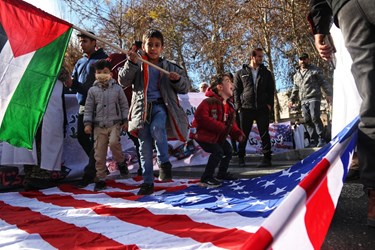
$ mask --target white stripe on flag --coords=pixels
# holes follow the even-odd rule
[[[17,88],[19,83],[36,51],[14,58],[14,56],[8,40],[0,53],[0,107],[0,124],[1,126],[6,111],[8,107],[10,101],[14,93]]]
[[[342,188],[344,184],[343,182],[344,170],[343,162],[341,160],[339,156],[331,163],[332,166],[328,172],[327,175],[328,179],[327,186],[328,184],[328,189],[335,207],[337,206],[337,203],[342,190]],[[351,153],[350,160],[352,157],[353,153]]]
[[[142,249],[153,249],[155,245],[160,249],[217,249],[221,249],[209,243],[201,243],[188,238],[182,238],[158,231],[148,227],[144,227],[122,221],[114,216],[102,216],[97,214],[89,208],[77,209],[73,207],[62,207],[38,201],[37,199],[24,197],[16,193],[13,194],[1,196],[0,199],[12,206],[28,208],[35,212],[38,212],[45,216],[52,218],[57,219],[66,223],[73,224],[78,227],[85,227],[90,231],[99,234],[101,234],[122,244],[126,245],[131,244],[135,244]],[[122,207],[120,202],[117,207]],[[178,246],[174,245],[178,240]]]
[[[46,250],[57,250],[52,246],[46,242],[37,234],[29,234],[13,225],[11,225],[0,219],[0,249],[7,249],[11,250],[16,249],[26,249],[30,250],[34,249],[37,250],[41,249]]]
[[[272,220],[267,220],[264,226],[272,235],[275,239],[272,243],[272,249],[276,250],[291,249],[313,249],[313,248],[306,230],[305,222],[304,222],[306,211],[305,203],[306,199],[305,190],[297,185],[295,189],[291,193],[283,202],[284,204],[283,210],[276,209],[271,216],[272,216]],[[272,226],[276,224],[276,220],[285,220],[284,223],[277,222],[278,226],[285,225],[280,232],[280,228],[275,228],[276,232],[275,233]],[[291,217],[285,216],[287,214],[291,214]]]
[[[181,208],[163,203],[151,202],[140,202],[132,200],[128,201],[120,198],[114,198],[103,193],[95,195],[93,194],[74,194],[62,191],[57,188],[55,189],[40,190],[43,194],[50,195],[54,194],[59,195],[71,195],[74,199],[88,201],[120,208],[134,208],[141,207],[146,208],[155,215],[169,215],[167,214],[185,215],[189,216],[194,221],[208,224],[220,227],[229,228],[235,228],[243,230],[247,232],[254,233],[264,221],[264,217],[256,217],[254,218],[242,216],[234,212],[226,212],[218,221],[218,213],[211,212],[203,208],[197,209]],[[107,188],[105,192],[113,192],[112,188]],[[127,192],[135,192],[139,189],[134,190],[127,190]],[[155,187],[163,184],[155,183]],[[125,191],[123,190],[116,189],[116,191]],[[234,226],[233,221],[237,221]],[[116,181],[119,182],[126,182],[124,181]]]

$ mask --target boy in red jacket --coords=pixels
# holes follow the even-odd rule
[[[205,186],[210,187],[217,187],[221,185],[220,180],[235,180],[237,178],[227,171],[232,155],[232,149],[231,145],[226,139],[228,135],[239,141],[243,141],[245,137],[244,133],[239,129],[236,123],[235,112],[232,103],[228,100],[233,94],[233,85],[230,73],[214,76],[211,81],[211,87],[204,93],[208,98],[202,101],[195,112],[192,127],[194,128],[190,134],[190,138],[195,139],[204,151],[211,153],[200,182]],[[219,169],[216,178],[214,178],[215,169],[219,164]]]

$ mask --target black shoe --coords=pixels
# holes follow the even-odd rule
[[[158,177],[159,181],[165,181],[172,180],[172,166],[170,162],[166,162],[159,165],[159,175]]]
[[[140,176],[144,175],[143,174],[142,168],[140,166],[137,171],[137,175]]]
[[[229,172],[228,172],[221,174],[222,173],[218,173],[217,177],[215,178],[220,181],[221,180],[238,180],[238,177],[233,174]]]
[[[129,176],[129,171],[126,163],[125,161],[121,163],[117,163],[118,168],[120,172],[121,177],[128,178]]]
[[[100,181],[96,182],[94,187],[94,191],[98,191],[106,189],[106,182],[104,181]]]
[[[58,181],[50,180],[52,179],[46,180],[48,179],[31,178],[27,178],[24,182],[24,187],[25,191],[44,189],[45,189],[57,186],[58,185]]]
[[[246,165],[245,166],[245,161],[244,157],[239,157],[238,159],[238,163],[239,167],[245,167]]]
[[[318,141],[317,147],[322,147],[327,144],[326,143],[326,142],[323,138],[319,138],[319,143]]]
[[[75,183],[75,187],[80,188],[84,188],[88,186],[90,184],[94,182],[94,180],[90,178],[87,178],[83,177],[81,181],[79,181],[76,185]]]
[[[140,189],[137,194],[138,195],[149,195],[153,193],[154,191],[154,185],[153,183],[149,184],[148,183],[144,183],[140,185]]]
[[[261,162],[257,165],[258,168],[271,167],[272,167],[272,164],[271,159],[267,158],[263,158]]]
[[[221,186],[221,182],[212,177],[208,177],[208,178],[201,179],[201,182],[202,186],[210,188],[215,188]]]
[[[308,146],[308,148],[313,148],[317,147],[317,145],[318,143],[313,140],[311,140]]]

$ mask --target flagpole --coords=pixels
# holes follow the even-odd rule
[[[112,44],[107,41],[80,28],[74,25],[72,25],[72,27],[88,37],[92,38],[101,42],[109,46],[114,49],[119,51],[125,54],[129,53],[128,52],[121,48],[117,46]],[[171,73],[162,68],[140,57],[137,59],[151,66],[168,75]]]

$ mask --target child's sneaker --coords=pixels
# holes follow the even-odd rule
[[[210,178],[201,179],[201,182],[202,186],[210,188],[213,188],[221,186],[221,182],[212,177],[208,177]]]
[[[118,168],[120,172],[121,177],[127,178],[128,176],[129,178],[129,171],[126,163],[125,161],[121,163],[117,163]]]
[[[151,184],[147,183],[144,183],[140,185],[140,189],[137,194],[138,195],[149,195],[153,193],[154,191],[154,185],[152,182]]]
[[[106,189],[106,182],[101,180],[97,182],[96,182],[94,187],[94,191],[98,191]]]

